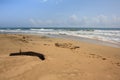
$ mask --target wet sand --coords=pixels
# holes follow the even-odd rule
[[[120,48],[105,46],[98,44],[94,44],[75,40],[55,38],[51,38],[43,36],[24,35],[20,34],[0,34],[0,80],[120,80]],[[40,55],[42,55],[42,59],[41,57]],[[43,58],[44,56],[44,60],[42,60]],[[14,56],[10,56],[13,55],[14,53]]]

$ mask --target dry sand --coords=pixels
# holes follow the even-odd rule
[[[116,48],[98,45],[77,41],[70,40],[64,39],[59,39],[44,37],[35,36],[31,35],[5,34],[0,34],[0,80],[120,80],[120,48]],[[20,48],[22,52],[26,52],[30,51],[39,53],[44,55],[45,59],[46,60],[42,60],[37,56],[27,56],[23,55],[9,56],[12,52],[13,53],[19,54]]]

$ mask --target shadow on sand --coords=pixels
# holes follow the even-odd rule
[[[21,52],[21,51],[17,53],[10,53],[9,57],[10,56],[35,56],[42,60],[45,60],[45,56],[43,54],[35,52],[30,51],[26,52]]]

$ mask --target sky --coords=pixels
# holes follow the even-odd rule
[[[120,28],[120,0],[0,0],[0,27],[98,27],[107,28],[109,27],[116,28],[116,27]]]

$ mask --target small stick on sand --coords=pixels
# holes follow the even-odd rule
[[[21,48],[19,51],[21,55],[22,53]]]

